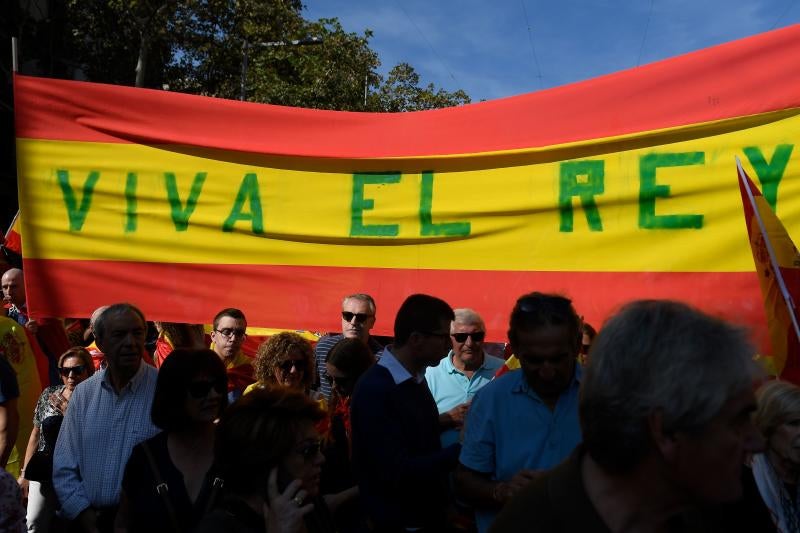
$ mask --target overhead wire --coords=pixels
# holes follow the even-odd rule
[[[654,3],[654,0],[650,0],[650,6],[647,21],[645,26],[641,44],[636,64],[637,67],[640,66],[642,56],[652,16]]]
[[[423,39],[431,51],[452,80],[457,83],[456,78],[447,66],[439,53],[438,53],[422,30],[418,26],[403,6],[398,0],[394,0],[395,5],[400,8],[403,13]]]
[[[543,84],[541,71],[536,52],[530,24],[525,3],[525,0],[520,0],[524,16],[525,23],[526,25],[529,43],[536,71],[536,77],[539,83],[539,87],[542,88]]]
[[[796,4],[797,0],[789,0],[786,7],[782,13],[775,22],[770,28],[770,30],[775,29],[783,18],[784,18],[792,7]]]

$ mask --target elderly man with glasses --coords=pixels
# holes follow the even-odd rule
[[[454,309],[455,319],[451,322],[450,331],[451,350],[436,366],[427,368],[425,377],[438,408],[441,431],[442,446],[447,446],[458,441],[460,432],[471,401],[477,391],[490,382],[499,368],[503,365],[503,360],[485,353],[483,343],[486,332],[484,321],[478,313],[469,308]]]
[[[227,308],[220,311],[214,318],[212,326],[211,338],[212,342],[211,349],[215,351],[225,365],[228,377],[228,399],[231,403],[240,397],[245,389],[255,381],[254,370],[251,359],[244,354],[241,349],[246,337],[247,322],[243,312],[235,308]]]
[[[378,358],[383,346],[369,334],[375,323],[376,317],[376,307],[374,299],[369,294],[357,293],[346,296],[342,302],[342,334],[330,335],[323,336],[318,342],[315,349],[315,359],[319,383],[318,390],[328,400],[330,400],[332,388],[326,369],[327,356],[331,349],[341,340],[345,338],[356,338],[365,343],[372,353]]]

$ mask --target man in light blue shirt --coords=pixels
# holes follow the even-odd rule
[[[70,400],[55,448],[53,472],[54,487],[62,506],[62,517],[76,521],[84,531],[111,531],[116,507],[119,500],[124,469],[134,445],[155,435],[160,430],[151,422],[151,408],[155,390],[157,370],[141,361],[145,348],[146,320],[141,310],[129,304],[115,304],[106,309],[97,319],[94,325],[94,332],[98,346],[105,355],[107,367],[80,384],[76,388]]]
[[[503,360],[485,353],[483,347],[486,329],[483,319],[472,309],[463,308],[454,310],[455,317],[450,326],[452,348],[446,357],[441,360],[438,366],[428,368],[425,375],[429,387],[437,405],[440,425],[442,429],[441,439],[443,448],[458,441],[460,430],[472,399],[479,389],[491,381],[497,371],[503,364]]]
[[[521,366],[520,370],[507,373],[481,389],[473,400],[465,424],[465,437],[455,477],[457,493],[461,499],[475,507],[478,531],[487,532],[498,511],[514,494],[548,469],[553,468],[568,456],[581,440],[578,412],[578,391],[582,371],[576,363],[581,337],[580,320],[568,299],[561,296],[532,293],[519,298],[511,315],[508,337]]]

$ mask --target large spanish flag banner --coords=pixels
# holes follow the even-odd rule
[[[338,330],[341,296],[359,291],[372,294],[378,303],[376,334],[391,333],[394,313],[407,294],[423,292],[440,296],[454,306],[471,306],[486,317],[490,339],[504,339],[509,311],[518,295],[534,290],[567,293],[588,322],[598,324],[622,303],[640,297],[681,299],[755,328],[760,342],[767,339],[765,319],[733,167],[738,155],[791,232],[800,233],[800,156],[794,146],[800,138],[800,26],[794,26],[626,71],[541,92],[455,108],[403,114],[350,113],[286,108],[142,89],[16,76],[15,100],[23,242],[30,311],[44,315],[85,316],[99,305],[124,299],[140,305],[151,319],[205,323],[223,306],[242,307],[253,325],[293,329]]]

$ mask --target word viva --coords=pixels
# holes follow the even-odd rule
[[[643,229],[699,229],[703,227],[703,215],[695,213],[656,214],[657,200],[671,197],[670,185],[657,180],[658,169],[669,167],[688,167],[705,164],[705,152],[651,153],[639,157],[638,226]],[[605,192],[605,161],[599,158],[559,162],[557,208],[560,232],[572,232],[574,224],[574,206],[580,204],[590,231],[603,231],[601,211],[597,201]],[[400,225],[366,223],[365,214],[380,212],[380,208],[370,196],[368,186],[390,186],[400,183],[403,176],[400,172],[357,173],[352,173],[352,192],[349,212],[351,237],[395,237],[399,235]],[[222,232],[232,232],[237,225],[249,224],[251,233],[264,234],[264,213],[257,173],[249,172],[241,179],[235,198],[226,218],[219,224]],[[74,184],[68,169],[57,169],[56,175],[68,217],[69,231],[80,232],[92,208],[94,193],[101,176],[101,171],[91,170],[81,185]],[[743,152],[755,171],[765,198],[774,209],[777,203],[778,187],[784,175],[794,146],[790,144],[778,144],[768,158],[759,147],[745,147]],[[434,222],[434,171],[422,172],[419,184],[419,230],[421,236],[444,236],[461,237],[471,235],[471,221]],[[175,172],[162,172],[172,222],[176,231],[186,231],[200,200],[207,173],[197,171],[188,191],[180,192]],[[137,196],[138,176],[136,172],[127,172],[124,189],[125,209],[124,232],[137,231]]]

